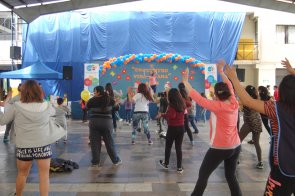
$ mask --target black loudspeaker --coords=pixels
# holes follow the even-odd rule
[[[241,69],[237,68],[236,70],[238,79],[241,81],[239,82],[244,82],[245,80],[245,69]]]
[[[63,79],[66,80],[72,80],[72,66],[63,66]]]
[[[21,47],[15,46],[11,46],[10,49],[10,58],[13,59],[18,59],[16,60],[21,59]]]

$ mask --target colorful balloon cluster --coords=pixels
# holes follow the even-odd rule
[[[170,53],[168,54],[164,53],[160,54],[143,54],[139,53],[141,54],[130,54],[123,56],[111,58],[107,61],[104,62],[102,67],[101,67],[100,71],[103,75],[105,73],[107,69],[115,68],[118,66],[126,65],[129,63],[141,63],[145,62],[152,63],[150,62],[165,63],[172,63],[176,62],[189,64],[192,67],[197,67],[204,75],[204,63],[189,56],[182,56],[178,54],[174,54]]]

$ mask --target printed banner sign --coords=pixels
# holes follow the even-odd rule
[[[89,92],[93,92],[94,87],[98,86],[99,84],[99,64],[84,64],[84,90],[88,90]]]
[[[208,98],[210,98],[210,91],[213,92],[214,92],[214,87],[217,82],[217,69],[215,64],[205,64],[205,93]]]

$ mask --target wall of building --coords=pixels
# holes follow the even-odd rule
[[[259,35],[258,39],[259,45],[259,54],[260,64],[256,65],[259,70],[258,79],[258,85],[267,85],[267,84],[271,85],[271,90],[274,85],[280,83],[276,79],[280,80],[281,76],[276,78],[276,68],[283,68],[280,61],[286,57],[288,57],[292,64],[295,65],[295,53],[294,55],[295,48],[295,44],[281,44],[277,42],[277,38],[276,25],[295,25],[295,14],[286,13],[282,12],[274,11],[266,11],[257,13],[258,17],[259,25]]]

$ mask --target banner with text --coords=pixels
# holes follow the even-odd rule
[[[141,63],[139,64],[129,64],[124,66],[120,66],[116,68],[109,69],[106,73],[100,76],[100,84],[104,86],[106,83],[110,82],[113,86],[114,90],[122,90],[124,96],[126,94],[128,86],[129,87],[137,88],[138,84],[143,83],[149,83],[149,77],[151,73],[154,68],[158,74],[156,79],[158,83],[157,88],[157,92],[163,92],[165,83],[169,82],[173,88],[177,88],[178,84],[182,81],[182,75],[185,71],[187,65],[182,63]],[[200,92],[204,92],[204,76],[197,68],[193,68],[189,67],[190,69],[189,77],[189,81],[195,89],[196,89]]]
[[[99,84],[99,64],[84,64],[84,90],[89,90],[87,91],[93,92],[94,87],[98,86]]]

